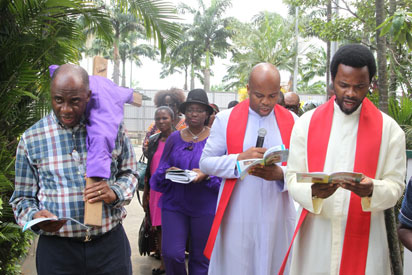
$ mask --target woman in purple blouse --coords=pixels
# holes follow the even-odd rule
[[[185,261],[186,240],[190,237],[189,256],[189,274],[207,274],[209,261],[203,254],[214,216],[221,179],[203,174],[199,169],[199,161],[211,129],[206,126],[209,117],[213,110],[209,105],[207,95],[203,89],[196,89],[189,92],[186,102],[180,105],[179,110],[185,115],[188,128],[172,133],[167,140],[158,168],[150,180],[151,188],[163,193],[160,203],[162,210],[162,254],[165,264],[167,275],[174,274],[181,275],[186,274]],[[166,170],[177,168],[195,171],[197,175],[194,181],[188,184],[177,183],[165,179]]]

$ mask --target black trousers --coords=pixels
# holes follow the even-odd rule
[[[101,275],[105,274],[110,275],[132,275],[131,252],[130,245],[127,237],[122,225],[120,224],[109,232],[98,238],[89,242],[82,242],[76,239],[41,235],[39,238],[36,255],[36,266],[38,275],[53,275],[57,274],[84,275]]]

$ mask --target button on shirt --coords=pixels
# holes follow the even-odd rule
[[[21,226],[32,219],[34,214],[44,208],[60,218],[70,217],[84,223],[84,208],[83,193],[85,186],[85,169],[87,152],[86,145],[86,128],[83,120],[76,126],[68,129],[59,123],[54,113],[52,112],[24,132],[18,146],[16,156],[15,190],[10,200],[17,223]],[[123,206],[130,203],[137,183],[136,174],[137,165],[132,145],[126,136],[124,128],[120,126],[112,155],[111,170],[111,176],[108,183],[119,199],[114,206],[103,203],[102,227],[95,227],[90,230],[90,235],[98,235],[109,231],[125,218],[126,212]],[[38,232],[45,235],[55,235],[63,237],[84,237],[87,230],[75,223],[69,221],[57,232]]]

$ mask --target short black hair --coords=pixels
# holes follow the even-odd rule
[[[157,108],[156,108],[155,112],[155,116],[159,111],[164,110],[166,110],[169,114],[171,116],[172,122],[174,119],[174,113],[172,109],[170,107],[166,106],[161,106]]]
[[[376,64],[375,59],[371,51],[365,46],[358,44],[348,44],[339,48],[333,57],[330,67],[331,75],[333,81],[336,76],[339,64],[343,64],[351,67],[360,68],[367,66],[369,73],[369,78],[370,82],[371,82],[376,73]]]
[[[228,105],[228,109],[233,107],[237,105],[239,102],[236,100],[232,100],[234,101],[230,101]]]

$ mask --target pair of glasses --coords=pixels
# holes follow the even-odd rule
[[[206,110],[196,109],[186,109],[185,113],[192,114],[196,113],[197,114],[201,114],[206,112]]]

